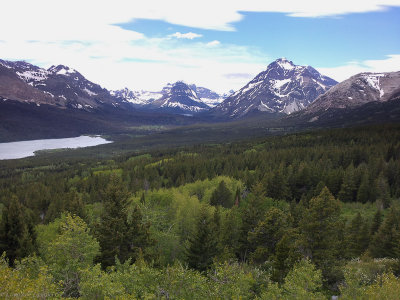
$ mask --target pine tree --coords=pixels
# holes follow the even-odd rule
[[[390,191],[387,179],[383,174],[382,172],[381,172],[378,177],[375,184],[376,184],[376,196],[377,202],[381,203],[382,208],[388,208],[390,205]]]
[[[232,207],[233,203],[232,193],[230,191],[226,186],[224,180],[222,180],[212,194],[210,200],[210,204],[214,206],[216,206],[220,205],[226,208],[228,208]]]
[[[399,258],[397,253],[398,245],[400,242],[399,238],[400,222],[400,211],[396,208],[391,208],[387,216],[383,222],[379,229],[375,234],[370,244],[369,251],[372,257],[379,258],[387,257],[390,258]]]
[[[369,179],[368,174],[366,171],[362,177],[360,185],[357,192],[357,202],[365,203],[371,200],[370,183]]]
[[[355,200],[355,198],[357,190],[355,179],[355,172],[353,164],[350,164],[348,168],[346,170],[343,178],[343,182],[341,186],[341,188],[338,195],[338,199],[343,202],[351,202]]]
[[[316,266],[321,269],[325,277],[330,281],[335,279],[335,268],[338,256],[338,243],[340,243],[337,230],[340,223],[340,204],[325,186],[319,196],[315,197],[310,200],[309,207],[305,212],[304,216],[300,223],[300,239],[299,243],[303,251],[303,255],[312,259]]]
[[[286,175],[285,177],[283,165],[281,165],[278,170],[276,170],[272,176],[271,180],[268,182],[267,195],[272,198],[274,199],[283,200],[290,199],[290,191],[288,181]]]
[[[265,200],[265,189],[262,183],[260,182],[252,186],[251,194],[247,195],[246,202],[241,208],[242,222],[238,243],[238,255],[240,259],[244,261],[248,259],[248,255],[254,250],[248,240],[248,233],[254,231],[259,221],[262,219],[264,212],[263,204]]]
[[[366,223],[359,212],[358,212],[351,222],[346,231],[345,243],[346,245],[346,256],[349,258],[353,258],[360,257],[363,252],[365,251],[368,246],[368,238],[369,236],[368,227]]]
[[[286,230],[284,235],[276,245],[275,254],[272,258],[273,264],[272,262],[271,280],[281,283],[287,274],[292,268],[295,263],[301,259],[301,255],[296,246],[296,242],[299,238],[298,230],[291,228]]]
[[[255,251],[251,256],[254,262],[262,263],[270,259],[271,256],[274,255],[276,246],[281,239],[288,227],[287,215],[278,208],[273,207],[266,213],[264,219],[260,221],[254,231],[249,232],[248,239]]]
[[[214,231],[215,225],[212,220],[209,216],[206,208],[202,207],[199,214],[197,222],[196,231],[189,239],[189,245],[186,251],[186,257],[189,267],[196,269],[200,271],[206,271],[211,265],[213,261],[213,258],[216,254],[217,243]]]
[[[143,223],[141,212],[137,206],[133,210],[130,220],[128,222],[128,193],[120,178],[116,175],[112,175],[108,184],[102,194],[103,202],[103,211],[101,216],[101,220],[96,229],[96,235],[101,248],[101,252],[99,260],[104,268],[114,265],[116,256],[122,263],[130,258],[135,259],[140,251],[144,251],[146,247],[152,244],[149,231],[149,225]]]
[[[25,257],[34,251],[35,241],[35,236],[33,228],[32,219],[26,208],[21,205],[17,197],[12,196],[7,206],[3,210],[0,226],[0,252],[2,253],[5,251],[11,265],[13,265],[15,260]]]

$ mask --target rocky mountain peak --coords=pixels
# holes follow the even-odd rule
[[[258,111],[262,111],[272,113],[283,113],[288,114],[302,109],[306,107],[322,94],[338,82],[328,77],[322,75],[316,70],[309,66],[300,66],[296,65],[291,61],[285,58],[279,58],[268,65],[267,69],[259,74],[245,86],[236,92],[215,108],[214,112],[226,115],[234,118],[243,116],[251,112]]]

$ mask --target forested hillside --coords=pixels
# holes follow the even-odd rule
[[[400,293],[400,186],[400,125],[379,125],[364,127],[307,132],[234,143],[199,145],[173,150],[143,152],[136,155],[117,156],[110,160],[77,160],[41,163],[3,163],[0,172],[0,251],[4,252],[0,264],[0,298],[18,299],[76,297],[87,299],[328,299],[332,295],[341,295],[341,299],[396,299]]]

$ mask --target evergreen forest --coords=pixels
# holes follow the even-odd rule
[[[315,130],[222,143],[181,146],[120,153],[105,157],[71,157],[47,159],[45,155],[32,159],[0,162],[0,299],[50,299],[71,298],[94,299],[330,299],[333,295],[345,299],[400,299],[400,124]]]

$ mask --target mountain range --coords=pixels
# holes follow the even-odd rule
[[[54,136],[89,133],[119,132],[140,125],[183,125],[198,122],[211,122],[250,118],[254,116],[275,116],[291,124],[301,123],[322,124],[327,120],[332,123],[339,116],[351,119],[350,111],[362,111],[377,115],[373,109],[387,111],[389,106],[396,108],[400,95],[400,72],[382,73],[360,73],[340,83],[320,73],[311,66],[300,66],[285,58],[280,58],[268,65],[266,69],[240,89],[221,95],[209,89],[180,81],[168,84],[159,91],[134,91],[127,88],[112,91],[88,80],[76,70],[64,65],[59,65],[44,69],[23,61],[12,61],[0,60],[0,139],[16,139],[29,137]],[[366,110],[360,108],[371,103]],[[35,128],[42,133],[35,135]],[[392,114],[392,119],[398,117]]]

